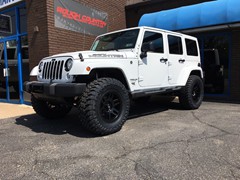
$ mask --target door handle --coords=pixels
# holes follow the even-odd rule
[[[4,68],[3,71],[3,76],[5,77],[9,77],[10,75],[10,69],[8,68]]]
[[[165,58],[161,58],[160,61],[161,63],[165,63],[169,60]]]
[[[179,59],[179,63],[184,63],[185,61],[185,59]]]

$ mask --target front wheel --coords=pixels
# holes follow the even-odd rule
[[[203,81],[202,80],[199,76],[193,75],[191,75],[188,79],[188,80],[185,87],[183,88],[182,89],[180,93],[179,100],[181,104],[184,108],[189,109],[195,109],[199,108],[202,102],[204,93]]]
[[[83,126],[88,130],[95,134],[100,135],[106,135],[111,134],[120,130],[125,122],[128,116],[130,103],[128,93],[124,85],[119,81],[115,79],[109,78],[101,78],[90,83],[87,87],[81,98],[80,103],[79,109],[80,113],[79,113],[81,120]]]
[[[68,114],[71,110],[72,107],[64,104],[55,104],[44,100],[40,100],[36,98],[32,95],[31,98],[32,106],[36,113],[41,116],[48,119],[52,119],[61,118]]]

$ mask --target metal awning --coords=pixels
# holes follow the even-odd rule
[[[217,0],[215,1],[207,2],[199,4],[172,9],[148,14],[144,14],[141,18],[139,22],[139,26],[148,26],[162,29],[179,31],[183,30],[200,28],[207,27],[223,25],[234,24],[240,22],[240,0]]]

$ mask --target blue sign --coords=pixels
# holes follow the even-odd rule
[[[2,9],[3,8],[11,5],[17,3],[21,1],[24,1],[22,0],[0,0],[0,9]]]

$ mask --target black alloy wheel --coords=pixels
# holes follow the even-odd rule
[[[180,92],[179,99],[180,102],[182,106],[186,109],[195,109],[199,108],[202,102],[204,94],[203,80],[198,76],[194,75],[190,75],[186,84],[185,87],[182,88]]]
[[[97,135],[106,135],[114,133],[120,130],[127,119],[129,111],[130,104],[129,95],[127,90],[123,84],[119,81],[115,79],[111,78],[101,78],[89,83],[85,91],[81,97],[79,108],[79,115],[82,126],[93,133]]]
[[[117,93],[113,91],[109,91],[102,96],[102,100],[100,100],[100,113],[101,119],[107,123],[112,123],[116,121],[120,115],[123,108],[122,106],[123,104],[121,100],[121,98]]]
[[[199,83],[197,83],[193,86],[192,93],[192,98],[195,103],[197,103],[199,100],[201,96],[201,89]]]

